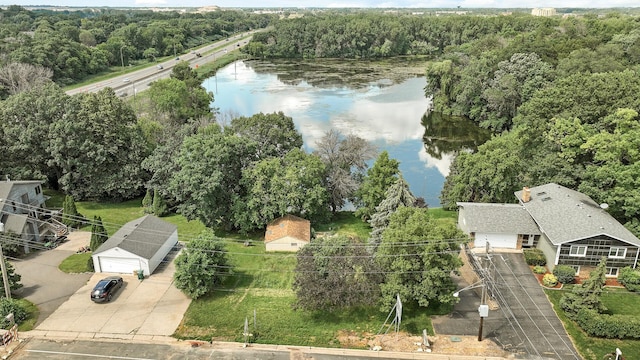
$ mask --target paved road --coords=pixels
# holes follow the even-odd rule
[[[66,258],[74,253],[79,248],[89,244],[90,232],[73,232],[68,235],[69,240],[54,249],[34,252],[25,258],[11,262],[17,273],[21,275],[22,288],[14,292],[17,296],[25,298],[38,306],[40,312],[36,326],[43,322],[47,318],[63,303],[80,288],[86,284],[93,273],[73,274],[66,274],[58,269],[59,264]]]
[[[86,360],[95,359],[146,360],[177,359],[256,360],[357,360],[377,359],[388,360],[404,359],[445,360],[500,360],[500,358],[451,355],[442,355],[422,353],[377,352],[367,350],[354,350],[272,345],[263,345],[253,344],[245,348],[240,343],[217,343],[211,344],[205,343],[198,347],[192,347],[189,342],[171,342],[160,344],[117,342],[77,341],[30,339],[12,355],[12,359],[28,360],[35,359]]]
[[[150,83],[159,79],[169,78],[173,67],[181,61],[188,61],[192,67],[198,66],[212,61],[228,52],[237,49],[246,45],[250,39],[249,35],[253,32],[247,32],[232,37],[228,40],[222,40],[199,48],[185,54],[178,54],[179,60],[174,58],[134,72],[130,72],[110,79],[94,83],[67,91],[67,95],[73,95],[85,92],[97,92],[107,87],[111,87],[121,97],[132,96],[139,92],[147,89]],[[263,29],[259,29],[254,31],[263,31]],[[202,54],[200,58],[196,53]],[[158,68],[159,64],[163,68]]]
[[[496,300],[500,306],[498,310],[490,311],[489,317],[484,320],[484,338],[497,343],[520,359],[543,359],[576,360],[581,359],[534,275],[526,264],[521,253],[496,253],[491,255],[491,262],[496,266],[492,276],[499,293]],[[460,293],[460,302],[456,305],[452,314],[434,319],[433,324],[436,333],[454,335],[477,335],[479,328],[479,316],[477,310],[481,300],[474,291],[465,291]]]

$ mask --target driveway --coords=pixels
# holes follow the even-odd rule
[[[93,274],[87,284],[83,286],[37,327],[33,334],[50,337],[93,338],[146,339],[156,336],[168,336],[174,333],[190,303],[190,299],[173,285],[173,274],[175,270],[172,260],[141,282],[135,275],[99,273]],[[109,303],[93,303],[90,299],[90,293],[94,286],[100,279],[110,275],[118,275],[123,277],[125,283]]]
[[[10,261],[20,276],[23,287],[14,292],[17,296],[25,298],[38,306],[40,313],[36,325],[38,325],[48,317],[63,303],[80,288],[86,284],[93,273],[73,274],[67,274],[58,269],[59,264],[66,258],[74,253],[79,248],[89,244],[91,232],[73,232],[68,235],[69,240],[54,249],[34,252],[24,258]]]
[[[484,341],[494,341],[519,359],[540,359],[577,360],[581,359],[546,296],[525,261],[522,253],[493,253],[490,262],[496,267],[491,272],[490,281],[494,283],[497,291],[496,300],[500,308],[489,312],[489,317],[484,319]],[[460,295],[460,300],[450,315],[433,318],[434,331],[438,334],[457,335],[477,335],[479,328],[479,317],[477,309],[481,301],[475,291],[462,291]],[[460,288],[467,286],[462,279],[457,279]]]

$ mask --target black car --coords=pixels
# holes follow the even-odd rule
[[[122,277],[116,276],[112,276],[103,279],[98,282],[91,292],[91,300],[95,302],[107,302],[111,300],[113,295],[116,291],[122,287],[123,283]]]

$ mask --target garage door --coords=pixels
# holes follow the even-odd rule
[[[141,266],[141,261],[137,258],[125,258],[103,257],[99,257],[101,272],[118,273],[127,273],[132,274],[134,270],[139,270]]]
[[[492,248],[503,248],[516,249],[517,243],[517,235],[513,234],[476,234],[474,243],[475,247],[485,247],[487,240]]]

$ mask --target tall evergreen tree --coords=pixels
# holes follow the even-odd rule
[[[147,189],[144,197],[142,201],[143,211],[147,214],[152,212],[153,198],[152,191],[151,189]]]
[[[92,234],[90,244],[90,250],[93,252],[98,248],[107,240],[108,236],[107,232],[102,222],[101,217],[97,216],[94,216],[94,220],[92,224]]]
[[[159,191],[155,190],[154,189],[153,203],[152,210],[153,214],[159,217],[165,216],[167,213],[167,205]]]
[[[402,206],[407,207],[413,207],[415,203],[416,198],[411,192],[408,184],[402,176],[400,175],[392,186],[389,187],[386,192],[385,198],[376,208],[376,212],[371,218],[370,223],[373,229],[368,243],[373,246],[373,250],[375,250],[382,240],[382,234],[389,224],[391,216],[396,210]]]
[[[74,198],[70,195],[66,195],[63,205],[62,223],[70,227],[78,227],[82,222],[82,215],[78,213]]]

